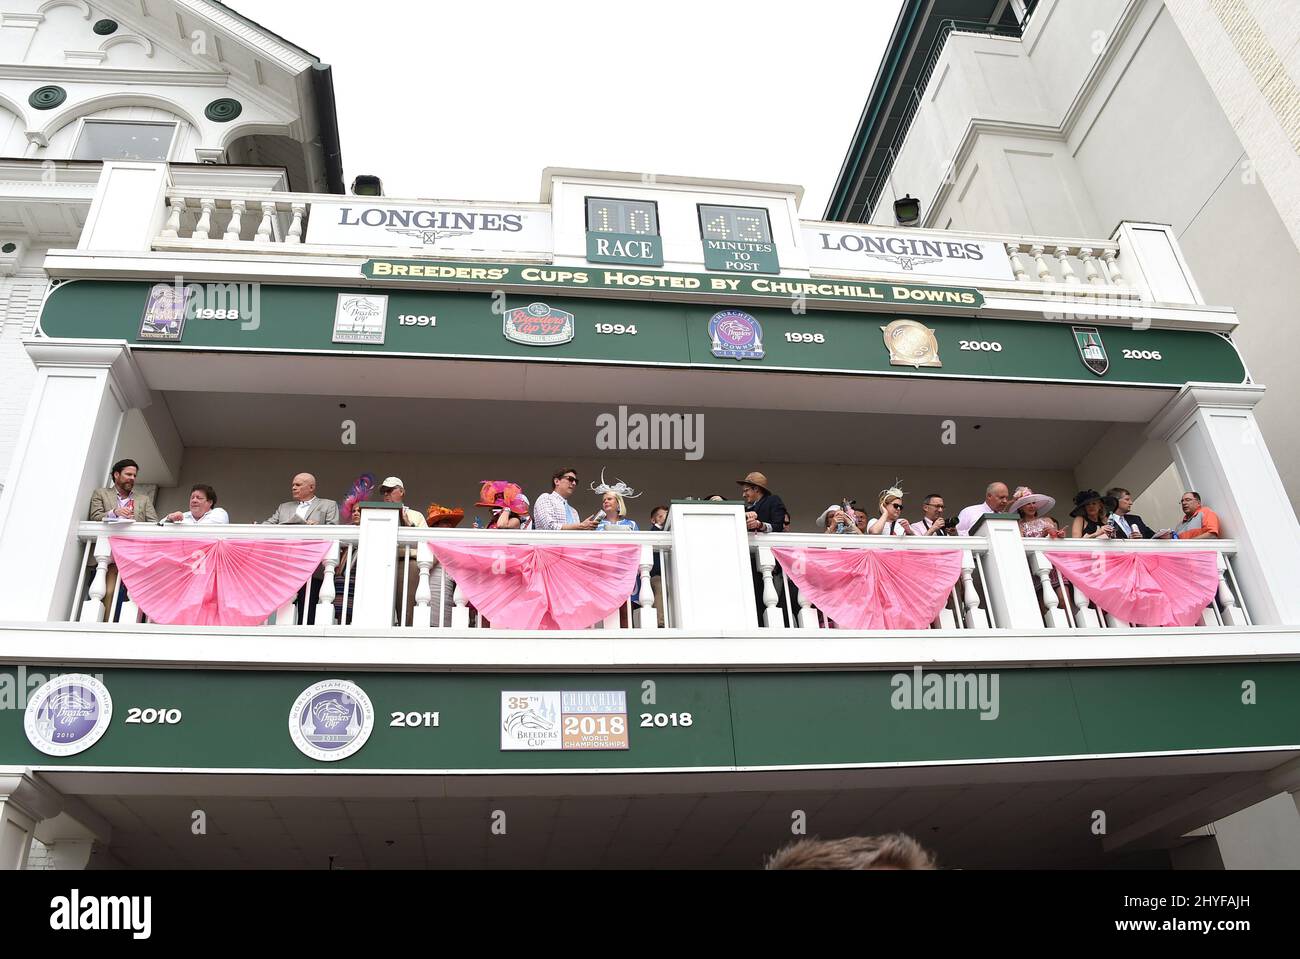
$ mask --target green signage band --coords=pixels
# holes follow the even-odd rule
[[[1106,353],[1104,370],[1084,355],[1070,325],[953,314],[921,316],[810,309],[806,314],[772,307],[724,307],[715,303],[563,297],[539,290],[498,297],[485,290],[458,291],[190,283],[178,290],[168,282],[80,280],[60,283],[48,296],[39,325],[42,335],[52,338],[124,340],[138,349],[313,352],[556,362],[575,362],[823,373],[915,375],[1177,386],[1190,382],[1242,383],[1246,371],[1231,341],[1216,333],[1098,326],[1090,336]],[[725,331],[745,341],[722,342]],[[183,318],[166,312],[183,304]]]
[[[416,281],[492,287],[519,286],[558,290],[601,290],[638,298],[655,291],[695,294],[706,300],[724,300],[735,297],[817,301],[854,302],[870,306],[902,303],[976,310],[984,305],[984,297],[977,289],[822,279],[778,278],[654,271],[643,273],[629,271],[489,263],[444,262],[427,260],[371,259],[362,264],[362,275],[371,280]],[[594,238],[611,234],[588,234],[588,260]]]
[[[663,266],[662,238],[656,235],[646,235],[587,232],[587,261],[594,263],[609,263],[645,266]]]
[[[709,769],[986,761],[1224,750],[1295,748],[1300,741],[1300,662],[1254,662],[1128,666],[854,671],[552,674],[156,669],[77,667],[99,680],[112,698],[111,718],[97,742],[74,755],[50,755],[35,748],[27,730],[40,716],[39,687],[54,674],[69,670],[28,664],[0,669],[0,764],[22,766],[306,770],[488,770]],[[626,706],[625,749],[506,749],[501,739],[507,692],[588,691],[621,694]],[[328,680],[356,683],[373,704],[373,726],[363,746],[338,762],[322,763],[294,746],[288,719],[304,689]],[[1242,706],[1241,692],[1246,679],[1268,691],[1255,705]],[[655,704],[641,702],[646,679],[655,682]]]

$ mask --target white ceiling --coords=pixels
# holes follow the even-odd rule
[[[594,455],[598,414],[617,414],[618,406],[573,402],[536,403],[488,400],[188,392],[171,391],[164,397],[186,448],[337,450],[344,418],[357,423],[355,450],[363,451],[545,455]],[[954,416],[956,444],[944,444],[942,419],[934,416],[774,409],[711,408],[632,404],[628,413],[702,413],[705,447],[709,461],[748,460],[760,449],[765,462],[869,464],[882,463],[918,466],[985,466],[1009,469],[1072,469],[1105,432],[1105,423]],[[619,457],[654,456],[656,452],[619,452]]]
[[[1167,864],[1161,852],[1197,825],[1197,796],[1219,795],[1227,784],[1246,788],[1261,780],[1261,771],[1287,759],[1284,754],[1240,754],[960,767],[704,774],[488,777],[389,776],[363,777],[46,773],[65,794],[85,785],[84,801],[112,825],[112,841],[92,858],[91,867],[302,868],[333,868],[524,867],[758,867],[766,856],[791,840],[792,813],[803,810],[809,834],[826,838],[903,830],[935,852],[942,866],[966,868],[1089,867]],[[1111,835],[1179,803],[1182,817],[1144,845],[1108,852],[1091,828],[1095,810],[1105,810]],[[493,835],[489,829],[495,809],[506,812],[506,835]],[[206,812],[208,834],[191,834],[192,812]]]

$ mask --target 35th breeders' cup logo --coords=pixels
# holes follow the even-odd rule
[[[534,302],[523,308],[506,309],[503,319],[503,334],[508,340],[530,346],[547,346],[563,344],[573,340],[575,331],[574,314],[553,308],[542,302]]]
[[[83,752],[98,742],[108,727],[112,717],[112,698],[104,684],[91,675],[74,673],[58,676],[45,683],[29,698],[24,718],[24,726],[28,740],[41,752],[54,756],[68,756]]]
[[[326,680],[313,684],[301,693],[291,708],[288,725],[291,738],[298,749],[310,758],[325,762],[338,761],[354,754],[364,746],[374,727],[374,710],[368,695],[357,685],[345,680]]]
[[[712,345],[712,353],[715,357],[741,359],[762,359],[764,355],[761,324],[750,314],[737,310],[725,310],[714,314],[709,321],[708,330]]]

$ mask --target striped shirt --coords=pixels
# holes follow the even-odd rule
[[[581,522],[577,512],[559,493],[552,492],[540,495],[533,509],[533,527],[539,530],[559,530],[565,525],[572,525]]]

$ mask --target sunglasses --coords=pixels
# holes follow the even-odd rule
[[[576,476],[565,476],[561,479],[565,481],[576,483],[578,480]]]
[[[905,508],[903,502],[896,502],[891,504],[890,503],[890,508],[901,509]]]

